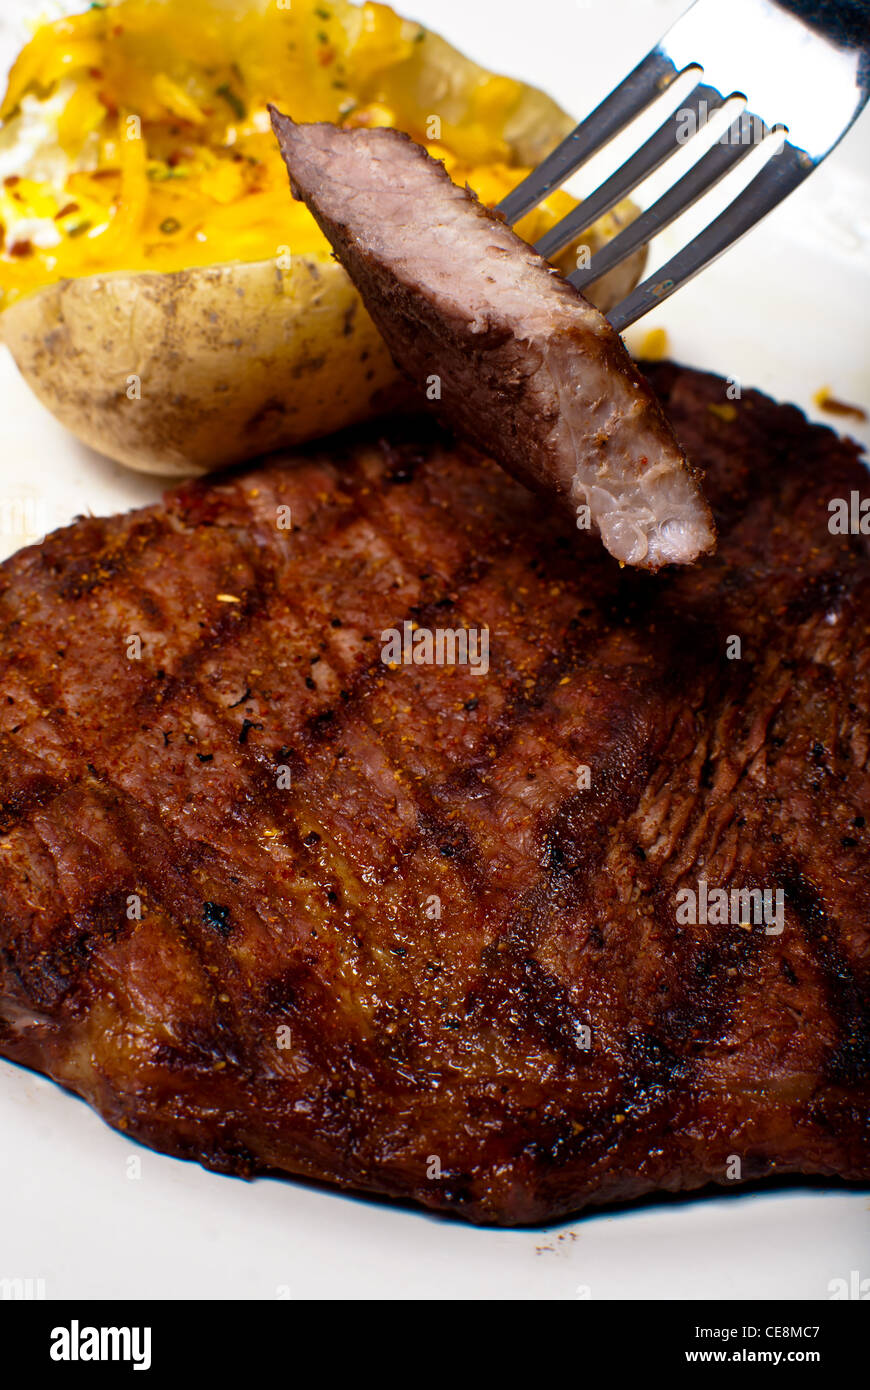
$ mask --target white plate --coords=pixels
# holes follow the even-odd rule
[[[870,1272],[869,1192],[814,1188],[664,1202],[583,1218],[547,1231],[489,1231],[278,1180],[244,1184],[133,1146],[52,1083],[0,1062],[0,1278],[42,1279],[47,1297],[272,1298],[789,1298],[828,1299],[830,1281]],[[842,399],[870,407],[866,320],[870,291],[870,123],[866,116],[826,166],[748,238],[642,326],[667,328],[672,355],[811,408],[813,394],[824,385]],[[480,61],[536,82],[577,113],[594,105],[684,7],[681,0],[410,0],[412,12]],[[102,515],[159,498],[161,481],[136,476],[75,443],[34,400],[4,350],[0,354],[0,501],[29,499],[28,525],[38,534],[89,510]],[[17,47],[16,16],[46,9],[38,0],[5,0],[0,27],[0,64],[7,66]],[[20,533],[0,535],[0,554],[10,553],[31,538]],[[141,1178],[130,1176],[133,1156],[141,1159]]]

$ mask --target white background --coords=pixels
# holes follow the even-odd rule
[[[870,1277],[870,1192],[815,1188],[665,1202],[584,1218],[546,1231],[489,1231],[277,1180],[244,1184],[134,1147],[51,1083],[0,1062],[0,1277],[45,1279],[48,1297],[205,1297],[584,1298],[725,1298],[827,1298],[829,1282],[856,1269]],[[866,319],[870,302],[870,117],[865,117],[824,168],[755,232],[642,326],[667,328],[673,355],[810,407],[813,392],[827,385],[842,399],[870,406]],[[578,116],[593,106],[685,7],[679,0],[408,0],[408,11],[488,66],[535,81]],[[79,446],[47,415],[21,383],[5,350],[0,348],[0,494],[32,497],[51,527],[89,509],[101,514],[155,500],[161,481],[138,477]],[[4,0],[0,26],[0,66],[7,67],[18,46],[17,17],[47,6]],[[0,554],[12,552],[22,539],[0,535]],[[142,1178],[128,1178],[128,1159],[141,1158]],[[578,1310],[576,1328],[588,1328],[590,1315]]]

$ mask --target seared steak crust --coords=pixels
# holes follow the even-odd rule
[[[301,458],[183,487],[159,506],[110,520],[84,519],[0,566],[0,1051],[83,1095],[112,1125],[157,1148],[235,1174],[279,1169],[425,1204],[481,1222],[528,1223],[652,1191],[725,1183],[735,1154],[744,1180],[789,1171],[870,1178],[870,867],[866,850],[870,812],[870,568],[866,539],[829,535],[827,500],[868,485],[852,446],[753,392],[725,411],[722,381],[662,364],[648,368],[685,448],[704,469],[721,536],[719,555],[701,567],[653,576],[620,569],[589,537],[578,539],[487,460],[453,448],[424,424],[350,437]],[[408,620],[424,628],[489,627],[490,667],[382,664],[381,633]],[[676,892],[699,883],[784,890],[784,927],[678,924]],[[292,507],[292,531],[275,525],[279,506]]]

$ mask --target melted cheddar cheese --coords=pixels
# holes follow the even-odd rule
[[[0,115],[0,304],[54,281],[108,270],[174,271],[194,266],[267,259],[283,251],[328,257],[330,248],[305,207],[293,201],[266,107],[271,101],[299,120],[328,120],[351,126],[398,126],[430,149],[458,182],[468,182],[486,203],[495,204],[524,177],[501,133],[523,92],[521,83],[485,74],[463,104],[461,119],[433,124],[419,104],[427,31],[381,4],[330,0],[254,0],[245,6],[234,0],[113,0],[39,28],[14,64]],[[520,233],[533,241],[576,204],[559,191],[519,226]]]

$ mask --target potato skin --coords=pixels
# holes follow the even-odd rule
[[[140,471],[180,477],[225,466],[324,435],[390,407],[398,378],[388,352],[341,267],[334,262],[299,256],[283,271],[275,261],[229,264],[168,274],[116,272],[57,282],[9,306],[0,320],[4,338],[29,386],[58,419],[88,445]]]
[[[408,400],[408,393],[346,273],[333,259],[299,255],[285,271],[277,260],[229,263],[171,273],[115,271],[54,283],[14,302],[0,314],[0,334],[32,390],[62,424],[89,446],[136,470],[171,477],[188,476],[245,461],[270,451],[291,447],[381,414]],[[489,74],[431,31],[410,64],[400,75],[402,104],[420,125],[433,108],[460,123],[471,93]],[[502,134],[518,166],[534,166],[574,126],[574,121],[540,90],[527,85]],[[600,308],[613,307],[637,282],[646,254],[641,251],[593,287],[590,296]],[[597,226],[583,235],[593,253],[602,242]],[[611,215],[621,221],[622,207]]]

